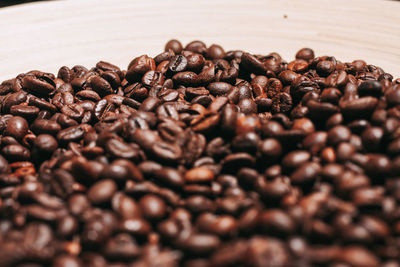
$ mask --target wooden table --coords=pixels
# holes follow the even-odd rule
[[[176,0],[171,1],[159,0],[111,0],[70,0],[64,1],[38,2],[0,9],[0,80],[13,77],[20,73],[35,69],[57,73],[59,67],[63,65],[72,66],[78,64],[90,67],[100,60],[105,60],[125,68],[131,59],[138,55],[146,53],[153,56],[157,54],[163,49],[165,42],[172,38],[178,38],[184,43],[199,38],[208,44],[217,43],[228,49],[245,49],[252,52],[266,54],[273,51],[279,52],[286,60],[292,60],[297,50],[305,46],[313,48],[317,55],[334,55],[338,60],[351,61],[355,59],[365,59],[368,63],[378,65],[396,77],[400,77],[400,2],[380,0],[303,0],[270,0],[241,1],[231,0],[206,0],[198,1]]]

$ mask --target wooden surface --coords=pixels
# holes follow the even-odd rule
[[[114,0],[110,1],[88,0],[67,0],[32,3],[0,9],[0,80],[11,78],[22,72],[35,69],[57,73],[59,67],[63,65],[72,66],[78,64],[91,68],[98,60],[106,60],[125,69],[130,60],[136,56],[145,53],[154,56],[162,50],[166,41],[172,38],[179,38],[184,44],[193,39],[200,39],[208,44],[217,43],[227,49],[243,49],[256,53],[266,54],[273,51],[279,52],[286,60],[292,60],[297,50],[305,46],[313,48],[317,55],[334,55],[338,60],[351,61],[355,59],[365,59],[368,63],[378,65],[396,77],[400,77],[400,2],[380,0],[310,0],[304,1],[292,0],[276,1],[259,0],[255,1],[213,0],[192,1],[182,0]]]

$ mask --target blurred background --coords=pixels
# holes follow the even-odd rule
[[[23,3],[34,2],[36,1],[28,0],[0,0],[0,7],[2,7],[21,4]]]

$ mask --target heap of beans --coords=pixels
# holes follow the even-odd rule
[[[295,266],[362,267],[399,267],[400,251],[400,82],[380,68],[359,60],[345,64],[330,56],[316,57],[310,48],[301,49],[292,62],[286,62],[276,52],[263,56],[239,51],[226,51],[219,45],[206,46],[202,41],[193,41],[184,48],[178,40],[171,40],[166,44],[164,52],[154,57],[143,55],[132,60],[126,71],[102,60],[89,70],[82,66],[62,67],[56,75],[33,70],[0,84],[0,266],[123,267],[197,267],[230,266],[279,267]]]

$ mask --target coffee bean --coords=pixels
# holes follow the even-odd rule
[[[303,48],[297,52],[295,57],[297,58],[295,59],[302,59],[308,61],[312,61],[310,60],[314,59],[314,51],[312,49],[308,48]]]
[[[297,170],[292,173],[290,177],[294,184],[295,183],[301,183],[308,182],[317,178],[321,170],[321,166],[319,164],[312,162],[308,162],[310,163],[305,163],[298,168]]]
[[[126,79],[130,82],[136,82],[140,80],[143,75],[144,74],[149,71],[152,70],[154,71],[156,67],[155,64],[154,59],[151,58],[146,55],[141,56],[134,59],[129,63],[127,72],[126,73]]]
[[[139,152],[132,147],[128,144],[117,139],[110,139],[106,142],[105,146],[105,150],[109,153],[114,157],[130,159],[137,158]]]
[[[187,58],[182,55],[178,55],[173,57],[172,57],[169,63],[169,65],[168,67],[170,71],[174,73],[176,72],[180,72],[185,70],[187,66]]]
[[[205,53],[207,49],[205,44],[201,41],[195,40],[197,41],[193,41],[186,45],[186,46],[184,50],[187,50],[196,53],[201,54]]]
[[[182,72],[175,74],[172,78],[173,82],[180,85],[187,86],[195,86],[199,85],[200,81],[200,79],[196,73],[189,71],[185,71],[187,72]]]
[[[31,125],[31,130],[36,134],[49,134],[54,135],[60,131],[61,130],[61,126],[55,121],[43,119],[36,119]]]
[[[58,144],[56,139],[52,136],[48,134],[42,134],[37,136],[34,142],[34,147],[36,147],[39,151],[48,155],[52,154],[58,147]]]
[[[24,88],[33,94],[40,96],[48,96],[55,92],[55,86],[54,81],[52,81],[49,77],[45,76],[40,77],[36,77],[32,75],[27,75],[23,78],[22,83]]]
[[[207,49],[206,56],[207,57],[211,59],[220,59],[225,57],[225,53],[224,49],[220,46],[215,44],[213,44]]]
[[[283,167],[289,168],[292,169],[300,167],[303,164],[309,160],[311,156],[309,152],[305,151],[297,150],[299,151],[294,151],[289,153],[282,159],[282,163]]]
[[[350,100],[344,100],[340,102],[339,101],[339,106],[344,116],[351,118],[357,118],[368,117],[372,112],[375,108],[378,102],[379,101],[375,98],[370,96],[367,96],[356,99]]]
[[[289,111],[292,107],[292,98],[289,94],[285,93],[277,93],[272,100],[272,111],[275,113],[285,113]]]
[[[198,183],[209,182],[213,180],[214,178],[214,173],[210,170],[204,167],[196,167],[186,172],[184,176],[185,181],[189,183]]]
[[[166,184],[170,186],[179,187],[183,186],[185,182],[185,181],[181,174],[176,170],[172,168],[164,167],[165,168],[160,168],[156,170],[155,170],[154,174],[155,178]]]
[[[264,212],[260,214],[258,220],[259,220],[259,224],[263,229],[263,230],[273,234],[286,234],[290,233],[294,231],[296,226],[293,220],[285,213],[283,211],[270,209],[272,210]]]
[[[212,94],[215,96],[224,95],[228,93],[231,88],[231,85],[227,83],[223,82],[216,82],[209,84],[209,86],[207,88],[211,94]]]
[[[147,195],[140,199],[139,203],[142,213],[144,217],[150,220],[158,220],[164,217],[166,213],[166,205],[164,201],[160,198],[156,196],[152,195]]]
[[[3,134],[6,136],[11,136],[18,140],[21,140],[27,133],[29,128],[28,123],[24,118],[17,116],[15,116],[8,120],[7,126],[4,130]]]
[[[171,50],[176,54],[178,54],[182,52],[183,48],[182,44],[177,40],[176,39],[172,39],[166,43],[165,48],[164,50],[167,51]]]
[[[13,145],[8,145],[4,147],[3,146],[2,152],[4,157],[8,159],[10,161],[14,161],[29,160],[31,155],[29,149],[17,144],[11,144]]]
[[[253,100],[249,98],[246,98],[239,101],[238,106],[239,107],[240,111],[241,112],[245,114],[249,114],[256,113],[257,111],[257,105]]]
[[[104,96],[113,93],[113,90],[109,82],[101,77],[99,76],[94,76],[90,81],[90,85],[94,91],[98,93],[100,96]]]
[[[133,199],[121,193],[115,193],[112,199],[112,207],[115,212],[124,219],[137,218],[141,216],[141,212],[139,204]]]
[[[206,234],[202,234],[198,233],[200,234],[194,234],[188,237],[182,244],[182,249],[183,249],[196,255],[200,255],[209,253],[216,249],[219,246],[220,242],[219,238],[213,235]]]
[[[18,105],[14,105],[16,106],[12,106],[10,110],[10,113],[15,116],[20,116],[26,119],[27,120],[32,120],[37,117],[40,111],[40,109],[36,107],[32,106]]]
[[[400,231],[398,201],[400,197],[400,116],[399,79],[364,61],[341,62],[330,56],[316,57],[310,47],[297,51],[295,60],[285,61],[276,51],[266,55],[255,55],[239,50],[227,51],[215,44],[208,47],[201,41],[190,42],[184,49],[180,42],[174,39],[166,44],[163,52],[153,58],[145,55],[134,58],[125,70],[102,60],[90,69],[81,66],[61,67],[57,75],[32,70],[0,84],[0,266],[13,266],[268,266],[395,266],[400,253],[396,236]]]
[[[105,179],[96,183],[91,187],[89,188],[88,193],[88,199],[94,204],[100,204],[109,201],[117,189],[117,187],[114,181],[110,179]]]

